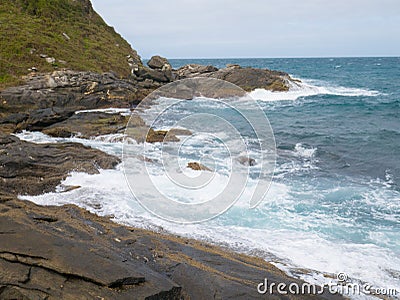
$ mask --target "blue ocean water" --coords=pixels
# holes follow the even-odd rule
[[[73,173],[64,184],[79,185],[83,188],[66,193],[56,193],[33,197],[24,197],[40,204],[63,204],[72,202],[100,214],[113,214],[116,221],[144,227],[160,226],[171,232],[229,246],[234,249],[263,257],[288,272],[309,281],[319,280],[321,274],[328,274],[327,278],[343,271],[351,277],[383,288],[394,287],[400,291],[400,74],[400,58],[388,58],[337,58],[213,59],[169,60],[175,69],[189,63],[208,64],[223,68],[227,64],[282,70],[301,80],[301,84],[291,87],[289,92],[279,93],[257,90],[251,93],[265,113],[269,120],[275,136],[277,151],[277,164],[272,184],[265,200],[256,209],[250,209],[246,206],[236,205],[219,217],[206,223],[187,225],[180,225],[160,220],[146,211],[135,201],[126,185],[121,169],[103,171],[97,175]],[[211,143],[206,143],[200,139],[197,144],[195,139],[186,152],[180,153],[190,161],[196,151],[213,154],[221,165],[216,178],[216,186],[224,184],[224,165],[227,161]],[[72,139],[117,155],[121,153],[120,138],[102,137],[92,140]],[[221,115],[221,105],[201,107],[196,101],[186,104],[194,106],[197,113],[202,111]],[[42,142],[52,139],[41,134],[24,132],[20,137],[31,141]],[[166,191],[170,196],[183,201],[191,197],[191,192],[184,193],[172,188]],[[187,109],[171,113],[172,118],[164,120],[164,126],[186,115]],[[153,179],[162,187],[168,187],[167,178],[161,174]],[[156,159],[160,148],[155,144],[153,151]],[[161,173],[156,165],[155,174]],[[61,142],[71,139],[57,139]]]
[[[342,245],[347,244],[385,249],[395,257],[400,258],[400,58],[329,58],[229,59],[171,60],[173,67],[177,68],[188,63],[208,64],[223,67],[229,63],[258,68],[282,70],[316,88],[315,94],[302,90],[293,98],[280,100],[268,99],[272,94],[262,95],[259,102],[269,119],[275,135],[278,154],[277,168],[274,181],[289,188],[282,201],[265,203],[255,210],[246,212],[245,218],[242,211],[233,209],[223,216],[220,221],[227,225],[266,229],[299,231],[301,235],[309,233]],[[370,258],[371,273],[375,266],[399,277],[399,273]]]

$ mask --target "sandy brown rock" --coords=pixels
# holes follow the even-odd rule
[[[189,162],[187,166],[189,168],[196,171],[212,171],[211,169],[197,162]]]

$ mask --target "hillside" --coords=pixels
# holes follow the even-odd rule
[[[131,71],[131,65],[141,65],[140,58],[127,42],[109,26],[102,19],[94,10],[89,0],[1,0],[0,8],[0,89],[19,82],[21,75],[27,74],[33,69],[43,73],[64,68],[82,71],[106,72],[111,71],[120,76],[127,76]]]

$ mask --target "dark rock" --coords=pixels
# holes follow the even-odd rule
[[[179,79],[199,77],[209,77],[227,81],[240,87],[246,91],[250,91],[259,88],[275,91],[287,91],[289,88],[288,82],[293,81],[287,73],[265,69],[247,68],[243,68],[238,65],[228,65],[227,68],[219,70],[212,66],[205,66],[192,64],[181,67],[176,72],[176,74]]]
[[[89,138],[97,136],[117,133],[121,133],[124,131],[129,120],[129,116],[123,116],[120,114],[113,114],[101,112],[81,112],[83,113],[74,114],[69,118],[61,122],[54,124],[43,129],[42,132],[53,137],[65,137],[78,136],[82,138]]]
[[[152,69],[144,67],[140,67],[137,72],[134,73],[140,78],[143,79],[149,79],[153,81],[166,83],[171,81],[170,79],[172,75],[165,71]]]
[[[290,277],[262,259],[235,253],[196,241],[119,225],[104,217],[99,217],[73,205],[41,207],[27,201],[12,199],[0,204],[0,229],[1,233],[0,254],[0,299],[178,299],[265,299],[266,296],[257,294],[257,285],[267,277],[270,284],[284,283],[288,285],[293,282],[301,285],[302,281]],[[275,289],[273,295],[267,295],[269,299],[343,299],[338,295],[330,295],[326,293],[319,295],[280,295]],[[32,219],[32,215],[47,216],[58,220],[55,222],[38,222]],[[143,257],[150,258],[146,264]]]
[[[92,109],[114,107],[129,107],[133,104],[138,103],[143,97],[143,91],[139,92],[136,87],[136,83],[117,78],[114,74],[110,73],[99,74],[91,72],[57,71],[49,74],[36,74],[26,77],[26,82],[24,85],[8,88],[0,92],[0,98],[3,102],[2,106],[2,110],[8,113],[23,113],[36,110],[57,107],[68,108],[73,110],[86,109]]]
[[[19,129],[27,129],[33,131],[40,130],[55,123],[61,122],[67,119],[74,114],[74,110],[66,108],[56,107],[40,109],[31,112],[28,114],[28,118],[22,120],[24,122],[20,122]]]
[[[17,125],[17,124],[22,122],[26,120],[27,119],[29,115],[25,113],[14,113],[16,114],[11,114],[1,119],[0,120],[0,124],[5,124],[7,123]]]
[[[79,171],[94,174],[99,172],[99,168],[108,169],[116,166],[120,162],[118,158],[104,153],[98,150],[75,143],[43,144],[35,144],[23,141],[14,136],[6,135],[0,133],[0,143],[2,146],[0,153],[0,173],[1,191],[5,194],[29,194],[36,195],[46,192],[55,191],[55,187],[72,171]]]
[[[172,69],[172,68],[168,60],[166,58],[156,55],[158,56],[152,56],[150,60],[147,63],[148,66],[153,69],[160,69],[167,68]]]

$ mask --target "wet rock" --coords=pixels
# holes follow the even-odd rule
[[[40,130],[55,123],[62,122],[70,117],[74,114],[74,110],[66,108],[56,107],[40,109],[27,113],[28,117],[23,119],[21,113],[21,118],[22,122],[19,122],[18,129],[25,129],[33,131]]]
[[[178,299],[265,299],[266,295],[257,294],[257,285],[267,277],[270,284],[286,283],[296,283],[301,287],[302,281],[290,277],[262,259],[234,253],[224,249],[192,240],[119,225],[104,217],[99,217],[73,205],[58,207],[50,206],[44,207],[36,205],[28,201],[10,199],[0,204],[0,299]],[[343,299],[338,295],[331,295],[325,293],[321,295],[296,295],[293,299]],[[31,216],[46,216],[58,220],[50,223],[34,220]],[[274,294],[267,297],[273,299],[292,299],[274,290]],[[148,258],[147,264],[143,257]]]
[[[178,142],[179,140],[174,134],[169,131],[161,130],[154,130],[150,128],[150,129],[147,134],[146,138],[146,142],[150,143],[163,142]]]
[[[0,143],[1,147],[0,156],[0,177],[1,189],[4,194],[29,194],[36,195],[46,192],[55,191],[56,186],[72,171],[78,171],[93,174],[98,173],[100,168],[105,169],[114,168],[120,161],[118,158],[104,153],[98,150],[75,143],[43,144],[35,144],[23,141],[14,136],[6,135],[0,133]]]
[[[197,162],[189,162],[187,166],[189,168],[196,171],[212,171],[211,169]]]
[[[70,118],[47,127],[42,130],[43,133],[55,137],[64,137],[78,136],[82,138],[89,138],[103,135],[119,133],[123,133],[129,120],[129,116],[123,116],[120,114],[113,114],[101,112],[85,112],[83,113],[73,114]]]
[[[239,158],[237,159],[240,164],[247,166],[255,166],[256,164],[256,160],[250,157],[244,156],[239,156],[241,157],[237,157]]]
[[[169,130],[169,133],[174,135],[189,136],[193,134],[190,130],[179,128],[173,128]]]

